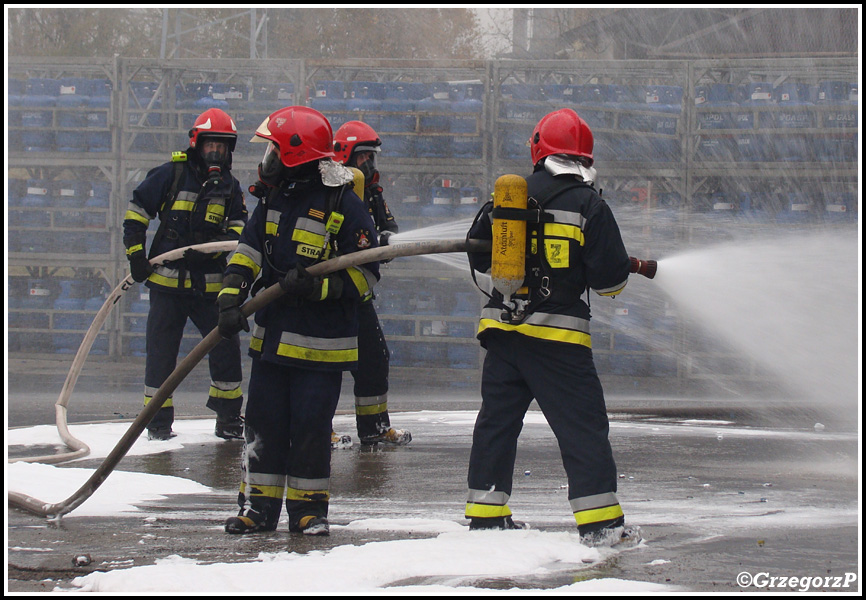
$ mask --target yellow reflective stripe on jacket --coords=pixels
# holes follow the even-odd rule
[[[128,255],[130,255],[136,252],[140,251],[144,251],[144,245],[142,244],[137,244],[127,248],[126,253]]]
[[[627,279],[620,284],[616,286],[609,288],[598,290],[593,289],[598,295],[605,296],[615,296],[619,294],[625,287],[627,283]]]
[[[357,337],[345,338],[316,338],[283,331],[277,350],[277,355],[315,362],[328,362],[332,363],[349,362],[356,362],[358,357]]]
[[[589,322],[585,319],[571,316],[539,312],[532,313],[526,320],[519,324],[502,323],[498,319],[501,310],[494,308],[483,308],[478,333],[482,332],[488,329],[498,329],[506,331],[514,331],[532,337],[581,345],[591,348],[591,338],[589,332]]]
[[[375,276],[368,270],[361,267],[351,267],[346,270],[358,291],[360,297],[366,297],[371,291],[376,282]]]
[[[269,209],[266,216],[265,233],[266,235],[275,236],[277,235],[279,222],[281,214],[281,212],[276,210]]]
[[[555,223],[544,223],[544,237],[556,237],[577,240],[581,246],[584,245],[585,241],[584,234],[580,227],[573,225],[553,222]]]
[[[263,341],[265,330],[265,328],[259,325],[254,324],[252,328],[251,334],[250,349],[258,352],[262,352]]]
[[[226,209],[224,204],[217,202],[210,202],[206,209],[205,221],[211,223],[219,224],[224,220]]]
[[[174,289],[180,289],[179,270],[159,265],[149,277],[148,280],[163,287]],[[220,292],[222,285],[222,273],[205,273],[205,293],[216,293]],[[183,289],[191,289],[192,285],[191,279],[188,276],[184,281]]]
[[[195,201],[187,201],[178,199],[172,204],[171,210],[176,211],[193,212],[195,205]]]
[[[320,249],[324,244],[324,236],[307,231],[301,230],[296,228],[293,232],[292,236],[292,240],[304,245],[313,246]]]
[[[155,272],[150,275],[148,279],[152,282],[162,286],[176,289],[180,287],[178,274],[177,270],[169,269],[170,273],[165,275]],[[192,284],[191,280],[188,277],[184,282],[184,289],[191,288]]]

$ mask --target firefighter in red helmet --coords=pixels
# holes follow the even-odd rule
[[[256,312],[249,351],[252,361],[245,418],[245,440],[238,515],[225,521],[226,533],[243,534],[275,530],[285,500],[290,531],[311,535],[327,535],[332,421],[339,401],[343,371],[356,369],[358,358],[358,305],[371,291],[379,276],[377,261],[319,277],[311,276],[306,268],[329,258],[379,246],[375,227],[360,198],[352,191],[353,171],[334,161],[333,132],[327,119],[315,109],[294,105],[272,113],[256,131],[254,139],[268,144],[258,169],[259,181],[253,188],[261,196],[226,270],[219,298],[219,332],[228,339],[249,326],[240,308],[249,293],[279,283],[286,295]]]
[[[357,431],[362,445],[373,445],[379,443],[398,445],[408,444],[412,440],[410,431],[391,428],[388,406],[389,351],[370,295],[363,300],[359,308],[360,323],[358,368],[353,371],[356,421]],[[376,157],[382,143],[376,131],[369,125],[360,121],[349,121],[341,126],[335,134],[334,145],[336,160],[348,166],[357,168],[364,176],[365,184],[363,201],[375,224],[381,245],[387,244],[388,237],[398,232],[398,226],[384,199],[376,165]],[[346,447],[351,445],[351,437],[346,435],[341,436],[334,433],[331,444],[335,447]]]
[[[589,330],[590,309],[583,296],[591,290],[602,296],[616,296],[626,287],[631,263],[610,208],[594,188],[592,131],[574,110],[562,108],[540,119],[529,140],[534,171],[526,180],[527,209],[507,217],[526,220],[525,273],[521,288],[508,299],[495,288],[482,312],[477,336],[487,351],[482,372],[482,405],[475,424],[468,474],[468,498],[465,510],[471,529],[518,528],[508,507],[518,438],[526,410],[535,398],[556,436],[568,479],[568,496],[581,538],[592,545],[637,538],[637,528],[625,528],[623,512],[616,495],[617,475],[608,435],[609,428],[602,388],[593,363]],[[501,216],[490,202],[482,208],[468,238],[492,240],[493,221]],[[491,252],[470,254],[471,268],[483,273],[491,269]],[[520,296],[520,314],[511,310],[516,294]]]
[[[218,314],[215,300],[219,291],[227,253],[207,254],[189,249],[181,260],[152,267],[148,259],[177,248],[208,242],[238,239],[248,217],[240,184],[231,172],[232,155],[237,137],[237,129],[231,117],[220,109],[212,108],[199,115],[189,133],[189,146],[186,151],[173,153],[172,160],[150,171],[134,191],[123,222],[124,242],[133,278],[150,288],[150,308],[146,327],[145,406],[174,369],[186,322],[189,318],[204,336],[216,327]],[[227,439],[243,439],[240,342],[236,339],[222,341],[209,355],[211,382],[207,406],[217,413],[215,435]],[[173,437],[174,405],[170,396],[147,426],[149,440],[165,440]],[[160,224],[146,253],[146,234],[150,220],[159,218]]]

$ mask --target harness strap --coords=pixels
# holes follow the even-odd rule
[[[147,258],[153,258],[154,249],[161,243],[163,237],[167,235],[168,224],[165,215],[170,206],[172,206],[179,192],[180,181],[184,170],[184,161],[179,160],[175,160],[173,155],[173,179],[168,191],[159,209],[158,215],[160,222],[151,245],[151,255]]]

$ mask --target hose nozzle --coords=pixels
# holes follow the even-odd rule
[[[653,279],[657,271],[657,261],[653,260],[643,260],[633,257],[629,257],[631,263],[630,268],[630,273],[637,273],[651,279]]]

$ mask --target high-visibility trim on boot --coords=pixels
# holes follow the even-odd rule
[[[467,502],[465,510],[465,518],[480,517],[484,518],[499,517],[504,517],[513,515],[510,509],[507,505],[489,505]]]
[[[269,486],[249,484],[243,481],[240,486],[240,493],[245,496],[250,497],[261,497],[272,498],[282,500],[285,492],[285,486]]]
[[[288,477],[286,491],[286,501],[329,501],[329,478],[315,479],[309,479],[292,477]]]
[[[247,497],[260,497],[273,498],[282,501],[285,494],[286,484],[286,476],[279,474],[255,473],[248,473],[245,479],[240,486],[240,493]]]
[[[355,409],[356,415],[378,415],[387,412],[387,394],[374,396],[362,397],[355,396]]]
[[[209,389],[209,396],[214,398],[223,399],[236,399],[243,396],[240,382],[221,382],[213,381]]]
[[[465,514],[466,518],[479,517],[485,518],[496,517],[504,517],[513,515],[507,504],[510,495],[504,492],[500,492],[484,490],[476,490],[470,489],[465,510]]]
[[[152,395],[156,393],[156,389],[152,389],[154,390],[149,394],[146,392],[144,396],[144,401],[143,403],[146,407],[152,399]],[[164,401],[163,405],[162,403],[162,408],[173,407],[173,397],[171,396]]]
[[[615,493],[609,492],[590,496],[571,499],[570,503],[578,526],[582,526],[607,521],[612,521],[621,518],[624,514]]]

